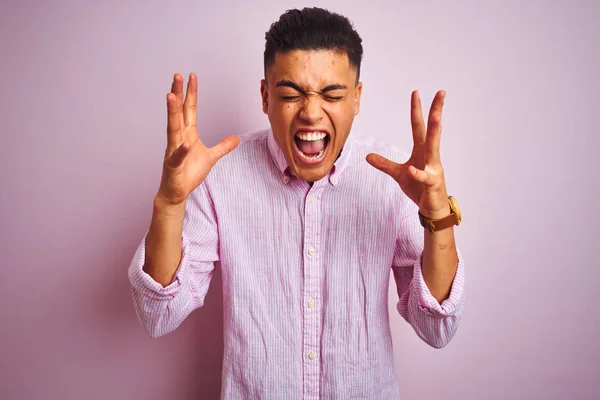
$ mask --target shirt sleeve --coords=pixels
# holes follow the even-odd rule
[[[218,235],[216,215],[206,188],[203,183],[193,192],[189,196],[187,200],[183,225],[182,242],[182,255],[180,263],[172,282],[168,286],[164,287],[143,270],[145,259],[145,245],[148,231],[144,236],[135,253],[128,272],[134,304],[138,317],[147,333],[152,337],[158,337],[174,331],[193,310],[202,306],[214,271],[214,264],[218,259]]]
[[[393,264],[393,272],[399,297],[397,309],[404,319],[410,324],[421,339],[433,347],[442,348],[449,343],[457,330],[463,310],[465,299],[464,287],[465,279],[464,262],[461,254],[458,250],[458,268],[453,281],[449,297],[440,304],[433,296],[424,280],[421,267],[424,244],[424,230],[418,219],[418,207],[407,198],[400,219],[400,228],[395,250]]]

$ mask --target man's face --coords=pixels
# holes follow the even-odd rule
[[[309,182],[314,182],[326,176],[339,155],[350,132],[354,117],[359,112],[362,84],[356,82],[357,70],[350,66],[348,56],[344,53],[323,50],[315,51],[295,50],[288,53],[277,53],[274,64],[267,69],[267,79],[261,82],[261,91],[263,102],[263,110],[268,116],[275,139],[282,151],[292,172],[298,177]]]

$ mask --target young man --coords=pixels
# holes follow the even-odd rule
[[[410,157],[367,140],[349,139],[352,123],[359,110],[363,85],[359,80],[362,47],[360,37],[346,18],[318,8],[287,11],[267,32],[264,58],[265,78],[260,84],[264,110],[272,127],[264,132],[228,137],[211,149],[202,145],[196,127],[197,77],[191,73],[184,97],[182,76],[176,73],[167,101],[168,115],[167,146],[161,183],[154,201],[154,211],[149,231],[137,250],[129,270],[136,310],[147,332],[154,337],[173,331],[193,310],[203,305],[216,260],[222,264],[224,304],[224,349],[222,399],[398,399],[388,313],[388,284],[393,271],[399,297],[398,311],[424,341],[437,348],[447,345],[456,331],[463,306],[464,267],[455,247],[453,226],[461,221],[456,201],[448,197],[439,152],[444,91],[437,92],[425,125],[417,92],[412,93],[411,114],[414,146]]]

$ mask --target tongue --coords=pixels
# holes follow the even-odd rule
[[[313,141],[307,141],[297,138],[296,141],[298,147],[300,151],[306,155],[315,155],[324,149],[325,143],[324,139]]]

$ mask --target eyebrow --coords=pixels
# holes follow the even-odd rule
[[[276,87],[289,87],[296,90],[301,93],[305,94],[306,92],[302,87],[295,83],[289,80],[283,80],[277,82]],[[320,91],[318,93],[322,94],[330,91],[339,90],[343,90],[347,89],[347,85],[336,84],[332,84],[325,87]]]

